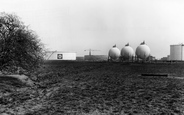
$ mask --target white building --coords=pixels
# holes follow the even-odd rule
[[[175,45],[170,45],[170,60],[183,61],[184,61],[184,44],[179,44]]]
[[[46,53],[45,60],[76,60],[76,53],[72,53],[59,51],[49,51],[47,52]]]

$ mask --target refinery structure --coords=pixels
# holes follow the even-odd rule
[[[85,50],[83,51],[88,51],[89,53],[89,55],[84,55],[84,61],[105,61],[109,58],[108,57],[107,55],[95,55],[91,53],[95,51],[99,51],[101,50],[88,49],[89,50]]]
[[[108,61],[118,61],[116,60],[121,61],[137,61],[141,60],[146,61],[152,60],[150,53],[151,50],[150,49],[146,44],[144,40],[136,49],[136,50],[135,54],[134,51],[132,47],[130,47],[129,43],[125,45],[126,46],[122,48],[121,51],[115,46],[117,45],[112,46],[114,47],[110,49],[108,55]]]
[[[184,44],[179,44],[175,45],[170,45],[170,60],[177,61],[184,61]]]
[[[162,61],[166,61],[175,62],[180,61],[184,61],[184,44],[182,43],[180,44],[178,44],[170,45],[170,55],[168,55],[165,57],[161,58]]]
[[[120,59],[125,60],[131,60],[129,59],[133,58],[134,54],[135,55],[134,51],[132,47],[131,48],[128,42],[125,46],[125,48],[124,46],[121,50],[121,54],[122,58]]]
[[[45,60],[63,60],[82,61],[118,61],[125,62],[123,61],[129,62],[142,61],[153,61],[157,59],[151,55],[151,51],[148,45],[147,45],[144,40],[139,46],[137,46],[135,52],[128,42],[121,50],[116,47],[118,46],[114,45],[111,49],[110,47],[109,51],[107,55],[92,55],[91,51],[100,51],[98,50],[91,50],[93,49],[85,50],[83,51],[89,51],[89,55],[85,55],[81,57],[77,57],[77,54],[74,52],[53,51],[47,51],[46,53]],[[167,55],[167,56],[160,59],[162,61],[184,61],[184,44],[177,44],[175,45],[170,45],[170,55]]]
[[[146,42],[142,42],[136,49],[136,55],[138,59],[143,59],[144,60],[148,59],[148,58],[150,55],[150,48],[144,43]]]
[[[91,50],[93,49],[85,50],[83,51],[89,51],[89,55],[84,55],[84,57],[77,57],[77,56],[75,52],[71,52],[55,51],[47,51],[46,53],[45,60],[61,60],[65,61],[67,60],[76,61],[80,60],[78,61],[130,61],[143,60],[145,61],[150,59],[150,48],[146,45],[144,41],[136,48],[136,52],[134,52],[133,48],[127,43],[121,50],[116,47],[116,45],[115,45],[109,50],[108,55],[92,55],[91,51],[100,51],[98,50]]]
[[[108,55],[108,61],[113,61],[119,59],[120,55],[120,51],[116,46],[115,44],[113,47],[113,48],[110,49]]]

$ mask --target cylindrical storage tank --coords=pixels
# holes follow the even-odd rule
[[[109,54],[108,54],[111,59],[115,60],[119,58],[120,56],[120,51],[116,46],[112,46],[114,47],[109,50]]]
[[[150,55],[150,49],[144,42],[142,43],[136,48],[136,52],[137,58],[144,59],[148,58]]]
[[[177,60],[175,61],[179,60],[177,61],[183,61],[184,59],[184,44],[180,44],[176,45],[170,45],[170,60]]]
[[[128,45],[125,46],[125,47],[121,49],[121,57],[124,59],[130,59],[134,56],[134,52],[133,48]]]

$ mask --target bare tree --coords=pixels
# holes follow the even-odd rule
[[[0,13],[0,69],[3,70],[7,69],[12,70],[20,67],[24,69],[29,71],[35,69],[39,66],[43,59],[43,45],[38,38],[38,37],[35,32],[31,30],[26,26],[25,26],[23,22],[21,22],[19,17],[17,15],[13,14],[9,14],[2,12],[4,13]]]

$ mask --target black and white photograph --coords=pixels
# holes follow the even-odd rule
[[[0,115],[184,115],[184,0],[0,0]]]

